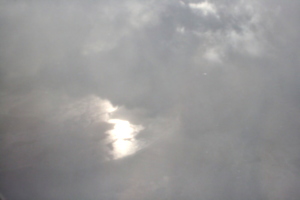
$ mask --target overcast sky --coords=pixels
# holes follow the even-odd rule
[[[204,1],[190,0],[64,0],[22,1],[0,0],[0,200],[61,200],[72,199],[103,200],[255,200],[296,200],[300,199],[300,3],[296,0],[208,0]]]

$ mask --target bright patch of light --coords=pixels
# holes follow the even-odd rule
[[[129,121],[118,119],[111,119],[107,121],[109,122],[108,123],[114,124],[114,125],[113,129],[107,132],[109,135],[109,140],[111,141],[111,145],[112,149],[111,148],[111,153],[114,159],[118,159],[132,154],[136,152],[139,148],[138,143],[135,137],[143,128],[142,126],[134,125],[129,122]]]
[[[119,107],[115,107],[107,100],[105,100],[102,104],[105,108],[106,110],[105,111],[109,113],[115,112],[118,108]]]
[[[201,3],[189,3],[188,6],[192,9],[196,9],[202,11],[204,15],[212,14],[216,14],[217,11],[216,10],[215,6],[213,4],[206,1],[205,1]]]
[[[220,52],[217,51],[219,50],[212,48],[214,49],[209,49],[205,52],[204,57],[205,58],[210,61],[218,63],[221,63],[222,61],[221,57]]]
[[[74,102],[69,104],[61,109],[62,110],[60,114],[61,120],[66,120],[70,119],[79,121],[86,126],[97,126],[103,123],[108,123],[113,125],[113,129],[106,131],[106,138],[101,142],[105,147],[110,158],[117,159],[136,153],[141,147],[141,142],[135,138],[140,131],[144,129],[144,127],[140,125],[135,125],[126,120],[116,119],[115,120],[114,116],[119,108],[113,105],[110,101],[106,99],[102,99],[94,95],[91,95],[87,97]]]
[[[107,122],[114,124],[114,127],[112,131],[111,129],[112,136],[113,134],[114,139],[123,139],[132,138],[133,136],[134,130],[133,126],[129,123],[129,121],[117,119],[112,119]]]

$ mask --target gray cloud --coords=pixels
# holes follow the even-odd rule
[[[299,3],[292,1],[247,1],[243,0],[177,1],[130,0],[126,1],[91,1],[1,1],[0,24],[0,92],[0,192],[8,199],[199,199],[299,199],[299,115],[299,37]],[[119,127],[121,131],[116,131],[117,122],[122,122]]]

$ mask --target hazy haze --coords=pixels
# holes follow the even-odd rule
[[[102,200],[256,200],[300,200],[300,21],[300,0],[209,0],[205,1],[175,0],[88,0],[84,1],[52,0],[37,1],[33,0],[16,1],[0,0],[0,199],[13,200],[62,200],[71,199]]]

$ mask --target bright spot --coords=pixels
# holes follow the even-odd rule
[[[135,125],[126,120],[116,119],[113,118],[115,112],[118,112],[118,107],[113,105],[109,100],[102,99],[94,95],[92,95],[74,102],[67,105],[63,107],[61,112],[59,115],[61,120],[66,120],[71,119],[79,121],[86,126],[91,126],[96,127],[100,124],[104,123],[108,123],[113,125],[112,129],[105,132],[107,137],[100,143],[109,148],[108,152],[113,159],[118,159],[136,153],[141,147],[141,141],[135,138],[139,132],[145,128],[140,125]]]
[[[111,130],[112,135],[114,138],[112,139],[127,139],[133,137],[134,129],[132,125],[127,121],[125,120],[115,119],[111,119],[107,122],[114,124],[114,126],[113,130]]]
[[[139,148],[138,142],[135,138],[135,137],[143,128],[142,126],[134,125],[129,122],[129,121],[118,119],[111,119],[107,122],[115,125],[114,126],[113,129],[107,132],[109,135],[109,140],[111,143],[111,153],[114,159],[118,159],[126,156],[131,155],[136,152]]]
[[[204,15],[212,14],[216,15],[216,11],[217,13],[215,6],[213,4],[206,1],[205,1],[201,3],[190,3],[188,4],[191,9],[199,10],[203,12]]]
[[[222,54],[221,54],[222,52],[220,50],[216,49],[211,49],[207,50],[204,54],[204,58],[208,60],[216,63],[221,63],[222,61],[222,57],[221,59]]]

